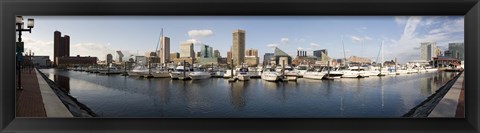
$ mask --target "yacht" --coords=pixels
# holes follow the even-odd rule
[[[339,70],[341,69],[340,68],[336,68],[330,67],[328,68],[327,66],[326,70],[323,71],[327,74],[326,75],[325,77],[330,78],[341,78],[343,76],[343,72]]]
[[[143,65],[136,65],[133,69],[127,72],[128,74],[128,76],[134,76],[132,77],[139,76],[143,76],[142,74],[146,72],[147,74],[148,72],[149,71],[147,67]]]
[[[170,72],[169,74],[168,70],[161,68],[155,68],[151,70],[151,75],[156,78],[167,78],[171,77]]]
[[[190,69],[188,67],[186,68],[182,65],[178,66],[174,69],[175,70],[171,72],[170,75],[172,79],[189,79]]]
[[[238,73],[236,77],[239,79],[237,80],[244,81],[250,80],[250,76],[248,72],[249,72],[248,68],[240,68]]]
[[[439,70],[437,68],[433,68],[430,66],[426,66],[425,69],[427,72],[434,72]]]
[[[262,76],[261,74],[261,79],[268,81],[275,81],[279,80],[279,75],[276,71],[275,73],[275,70],[271,68],[265,68],[263,71]]]
[[[285,69],[284,75],[287,80],[292,81],[296,81],[299,76],[297,75],[299,75],[299,71],[295,71],[292,67],[288,66],[286,66]]]
[[[326,73],[321,71],[321,69],[310,69],[310,70],[304,73],[303,78],[310,79],[321,80],[326,74]]]
[[[254,67],[249,67],[248,69],[248,73],[250,76],[250,78],[260,78],[261,76],[261,69],[262,71],[261,67],[256,68]]]
[[[193,72],[190,72],[188,76],[193,80],[206,79],[210,78],[211,76],[209,72],[208,74],[208,72],[201,69],[196,69],[198,70],[194,70]]]
[[[309,65],[300,65],[295,68],[295,69],[298,73],[299,78],[300,77],[303,77],[304,73],[307,72],[308,66]]]

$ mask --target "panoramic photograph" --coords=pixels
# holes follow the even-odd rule
[[[464,20],[464,16],[16,16],[16,117],[55,117],[66,118],[73,117],[130,118],[403,118],[407,117],[422,118],[438,117],[455,118],[464,118]]]

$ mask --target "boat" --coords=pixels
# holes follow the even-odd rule
[[[188,76],[193,80],[207,79],[211,77],[211,74],[209,72],[205,71],[202,69],[197,68],[196,70],[195,68],[193,72],[190,72]]]
[[[435,72],[439,70],[437,68],[433,68],[430,66],[426,66],[425,68],[426,72]]]
[[[298,76],[299,78],[298,74],[299,76],[299,71],[295,71],[292,67],[288,66],[285,67],[284,77],[289,81],[297,81]]]
[[[170,74],[170,77],[173,79],[189,79],[190,70],[189,68],[185,68],[183,65],[179,65],[181,66],[177,66]]]
[[[324,76],[328,73],[322,72],[322,70],[317,68],[318,69],[311,69],[304,73],[303,78],[307,79],[311,79],[320,80],[324,78]]]
[[[266,81],[276,81],[280,79],[279,76],[280,75],[276,72],[275,71],[274,69],[270,68],[265,68],[262,73],[261,78],[262,79]]]
[[[168,71],[168,70],[160,68],[155,68],[151,70],[151,75],[155,78],[169,78],[171,77],[169,72]]]
[[[128,71],[127,72],[129,76],[136,77],[143,76],[143,73],[147,72],[148,74],[148,68],[146,66],[142,65],[136,65],[132,70]]]
[[[249,67],[248,69],[248,73],[250,76],[250,78],[261,78],[261,71],[262,71],[261,67],[256,68],[254,67]]]
[[[307,72],[308,66],[308,65],[301,64],[299,65],[294,69],[298,72],[298,77],[303,77],[304,73]]]
[[[238,80],[242,81],[246,81],[250,80],[250,76],[248,72],[249,72],[248,69],[249,68],[240,68],[238,74],[235,76],[239,79]]]

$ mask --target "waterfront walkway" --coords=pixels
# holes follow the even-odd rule
[[[429,115],[428,117],[451,117],[464,118],[464,89],[464,73],[466,72],[463,72],[456,81],[447,93],[442,99],[435,107]]]
[[[72,117],[72,115],[65,105],[60,101],[58,97],[37,70],[32,68],[30,69],[22,69],[21,78],[22,76],[22,83],[23,90],[16,90],[16,97],[17,101],[16,104],[16,116],[19,117]]]

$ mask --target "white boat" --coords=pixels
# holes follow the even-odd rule
[[[164,69],[156,68],[157,69],[152,69],[151,71],[151,75],[156,78],[169,78],[171,77],[169,72],[168,71]]]
[[[429,72],[435,72],[439,70],[436,68],[426,68],[426,71]]]
[[[148,73],[148,68],[146,66],[142,65],[138,65],[136,66],[131,70],[127,72],[128,74],[128,76],[136,77],[137,76],[143,76],[143,73],[146,73],[144,72]]]
[[[261,77],[261,79],[268,81],[275,81],[279,80],[279,75],[276,71],[275,73],[275,70],[270,68],[267,68],[263,70]]]
[[[301,77],[303,77],[304,73],[307,72],[308,66],[306,65],[300,65],[296,67],[295,70],[296,71],[298,72],[298,76]]]
[[[323,77],[325,78],[330,79],[337,79],[342,77],[344,73],[343,72],[338,69],[340,68],[331,68],[326,67],[325,69],[327,69],[322,71],[327,74]],[[330,72],[329,70],[330,69]],[[332,69],[334,70],[331,70]]]
[[[321,69],[313,69],[315,70],[310,70],[304,73],[303,78],[310,79],[321,80],[326,74],[326,73],[321,71]]]
[[[407,74],[408,74],[408,70],[400,69],[398,70],[396,70],[396,75]]]
[[[242,81],[246,81],[250,80],[250,76],[248,72],[248,68],[240,68],[238,74],[235,76],[239,79],[238,80]]]
[[[183,67],[185,66],[177,66],[174,71],[171,72],[170,75],[172,79],[189,79],[190,69],[188,68]]]
[[[189,73],[189,77],[193,80],[207,79],[211,77],[211,74],[209,72],[198,69],[198,70]]]
[[[227,69],[225,72],[223,77],[226,78],[232,78],[233,75],[236,75],[236,70],[233,70],[233,74],[232,75],[232,70],[231,69]]]
[[[248,73],[250,76],[250,78],[260,78],[261,76],[261,68],[249,67],[248,69]]]

